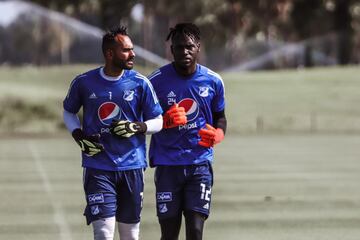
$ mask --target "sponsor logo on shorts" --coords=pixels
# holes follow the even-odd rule
[[[160,202],[168,202],[172,201],[172,193],[170,192],[158,192],[157,195],[157,201]]]
[[[166,203],[162,204],[160,204],[158,205],[158,209],[160,213],[166,213],[168,210]]]
[[[99,214],[100,211],[98,205],[93,205],[95,206],[91,206],[91,213],[92,215],[96,215]]]
[[[88,195],[88,201],[89,205],[94,204],[100,203],[104,203],[104,197],[102,193],[97,193],[99,194],[92,194]]]

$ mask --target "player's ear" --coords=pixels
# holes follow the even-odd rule
[[[199,41],[197,44],[198,52],[200,52],[200,46],[201,46]]]
[[[113,57],[113,53],[112,48],[111,50],[110,48],[106,50],[105,53],[105,57],[108,58],[112,58]]]

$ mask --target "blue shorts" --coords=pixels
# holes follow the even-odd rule
[[[159,219],[164,219],[174,217],[188,210],[194,211],[202,214],[207,218],[210,212],[211,194],[211,190],[213,183],[213,174],[211,164],[207,162],[197,165],[171,166],[157,166],[155,172],[156,199],[157,209],[157,215]]]
[[[122,171],[108,171],[89,168],[84,168],[84,188],[87,204],[84,213],[88,224],[96,220],[116,216],[116,221],[124,223],[136,223],[140,221],[140,215],[142,207],[143,191],[144,187],[143,174],[143,169],[139,169]]]

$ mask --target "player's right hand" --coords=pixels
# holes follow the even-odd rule
[[[163,128],[172,128],[177,126],[186,124],[187,122],[187,118],[185,113],[185,109],[183,107],[179,107],[177,103],[175,103],[175,104],[171,106],[169,110],[163,115]]]
[[[78,144],[83,152],[88,156],[93,156],[99,153],[104,150],[104,148],[102,144],[100,144],[100,135],[98,134],[87,136],[81,129],[77,128],[72,133],[72,135],[74,139]]]

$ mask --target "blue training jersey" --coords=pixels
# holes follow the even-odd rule
[[[76,114],[82,106],[83,110],[83,117],[82,128],[86,135],[97,134],[101,134],[100,142],[105,147],[104,151],[91,157],[82,153],[82,166],[92,168],[112,171],[142,168],[147,166],[146,159],[146,146],[144,134],[136,134],[129,138],[122,138],[115,136],[110,133],[110,125],[114,119],[118,119],[143,122],[147,120],[152,119],[162,114],[162,110],[152,86],[147,78],[133,70],[125,70],[119,80],[107,80],[103,72],[103,68],[98,68],[77,76],[72,82],[68,94],[63,102],[63,106],[66,111]]]
[[[195,73],[186,77],[177,74],[172,64],[168,64],[154,72],[148,77],[153,85],[161,106],[165,112],[176,102],[180,107],[184,107],[188,121],[187,124],[172,128],[164,129],[157,133],[152,135],[151,140],[149,154],[151,165],[184,165],[197,164],[207,161],[212,161],[213,157],[213,149],[200,146],[198,143],[200,139],[198,132],[201,128],[205,128],[206,122],[213,126],[213,112],[219,112],[225,109],[224,86],[222,79],[218,74],[207,68],[197,63],[197,68]]]

